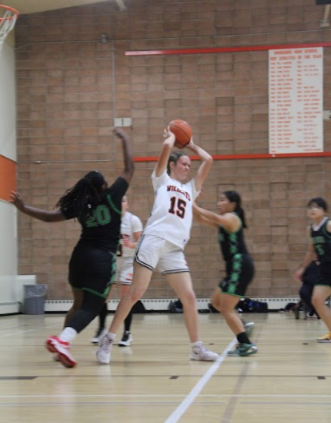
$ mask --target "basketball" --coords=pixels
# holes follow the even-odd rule
[[[186,146],[190,141],[192,137],[192,130],[190,126],[186,121],[177,119],[170,122],[169,125],[171,132],[173,132],[176,137],[175,146],[178,148],[182,148]]]

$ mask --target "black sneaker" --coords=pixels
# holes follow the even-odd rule
[[[129,331],[125,331],[121,340],[118,345],[121,347],[123,347],[130,346],[133,340],[131,333]]]

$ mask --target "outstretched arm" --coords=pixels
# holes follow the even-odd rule
[[[122,145],[124,164],[124,169],[121,175],[121,177],[127,181],[129,183],[130,183],[133,176],[134,170],[134,164],[132,155],[129,143],[129,139],[126,133],[120,129],[118,128],[114,128],[114,134],[122,141]]]
[[[168,127],[164,129],[164,134],[165,139],[163,143],[162,148],[157,164],[155,168],[155,176],[158,177],[163,173],[167,166],[170,155],[175,142],[175,135],[171,132],[169,127]]]
[[[196,220],[200,223],[206,226],[212,227],[214,228],[218,228],[218,224],[206,218],[199,213],[198,208],[198,206],[197,208],[194,202],[193,207],[193,215]]]
[[[61,210],[47,211],[39,209],[26,205],[21,195],[17,192],[12,191],[10,198],[10,202],[14,204],[16,208],[25,214],[32,217],[45,222],[58,222],[67,220],[63,214],[62,214]]]
[[[200,147],[193,143],[193,137],[190,142],[186,147],[190,149],[191,151],[199,156],[202,162],[199,168],[195,177],[195,186],[197,191],[199,191],[209,172],[211,168],[213,161],[213,160],[212,156]]]
[[[195,217],[199,216],[198,220],[202,223],[211,226],[216,227],[221,226],[225,229],[230,233],[235,232],[239,229],[241,223],[239,219],[235,214],[231,213],[227,213],[223,215],[219,215],[213,212],[207,210],[200,207],[195,203],[193,205],[193,212]]]

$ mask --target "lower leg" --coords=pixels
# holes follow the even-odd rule
[[[105,302],[99,314],[99,331],[103,330],[105,327],[106,318],[108,313],[107,303]]]
[[[331,331],[331,311],[329,307],[323,302],[321,303],[315,303],[315,308],[318,314],[323,321],[326,325],[330,333]]]
[[[133,315],[132,308],[129,313],[125,319],[124,322],[124,331],[126,332],[130,332],[131,325],[132,321],[132,317]]]
[[[80,309],[82,304],[83,298],[83,292],[84,291],[72,288],[73,300],[73,304],[72,306],[67,313],[65,317],[64,326],[63,325],[64,328],[68,326],[68,324],[72,317],[74,313]]]
[[[130,332],[131,325],[133,316],[132,307],[131,309],[124,321],[124,331],[126,332]],[[129,292],[130,285],[122,284],[121,289],[121,297],[122,297],[127,294],[128,290]]]
[[[217,304],[218,308],[226,321],[227,324],[237,338],[238,342],[241,344],[252,344],[245,330],[243,322],[235,308],[239,302],[239,298],[234,296],[223,293],[219,290],[216,290],[214,294],[213,300],[213,304]]]
[[[94,294],[88,292],[84,292],[82,304],[80,309],[73,313],[71,318],[68,322],[67,326],[61,333],[59,337],[62,340],[69,343],[72,342],[75,337],[98,315],[105,303],[105,299]]]
[[[142,296],[148,287],[152,273],[152,271],[136,263],[135,262],[134,267],[133,281],[128,291],[121,299],[117,307],[116,311],[109,329],[109,332],[113,338],[118,331],[120,327],[130,312],[133,306]]]
[[[125,320],[133,306],[138,300],[141,297],[137,298],[133,288],[132,293],[130,289],[129,291],[120,301],[118,305],[114,316],[110,326],[109,329],[109,333],[113,334],[117,333],[120,327]]]
[[[170,274],[166,276],[169,284],[173,288],[181,302],[183,306],[184,319],[191,344],[199,341],[198,315],[196,299],[193,289],[190,275],[187,271],[182,273],[174,274]]]
[[[309,285],[303,284],[299,291],[299,293],[300,297],[305,304],[311,309],[315,309],[314,308],[312,304],[312,299],[313,287]]]
[[[312,303],[318,313],[320,317],[326,325],[329,331],[330,333],[331,331],[331,311],[329,307],[325,304],[326,299],[330,296],[331,292],[331,288],[330,288],[326,286],[315,286],[314,289],[313,294]]]
[[[180,299],[183,305],[184,320],[191,344],[196,342],[199,341],[198,317],[197,307],[196,304],[196,299],[193,304],[193,302],[189,302],[185,304],[185,300],[181,298]]]

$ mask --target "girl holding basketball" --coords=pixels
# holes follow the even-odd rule
[[[229,351],[228,355],[243,356],[247,356],[257,352],[257,348],[250,340],[244,328],[244,325],[235,308],[241,298],[243,298],[249,284],[252,280],[254,275],[254,265],[245,244],[243,229],[247,227],[246,224],[244,211],[241,206],[241,196],[235,191],[224,191],[220,196],[218,204],[220,215],[204,209],[200,207],[195,203],[193,207],[194,216],[201,223],[211,227],[217,228],[219,232],[219,241],[222,254],[226,264],[226,275],[212,295],[212,304],[216,309],[222,313],[229,327],[237,337],[238,343],[234,351]]]
[[[184,249],[189,239],[193,216],[192,207],[195,199],[212,166],[212,158],[206,151],[194,144],[192,138],[186,146],[190,151],[199,156],[202,162],[194,178],[186,182],[190,171],[191,162],[188,156],[180,152],[171,153],[177,138],[168,126],[164,131],[165,140],[156,166],[152,174],[152,181],[155,194],[155,199],[151,214],[136,249],[133,279],[129,292],[121,299],[108,332],[100,341],[97,353],[97,358],[100,363],[106,364],[110,362],[111,347],[117,332],[132,307],[143,295],[147,289],[153,272],[158,271],[163,274],[180,299],[183,305],[185,322],[191,344],[190,360],[215,361],[219,355],[206,349],[200,340],[198,330],[198,317],[196,299],[189,271],[184,254]]]

